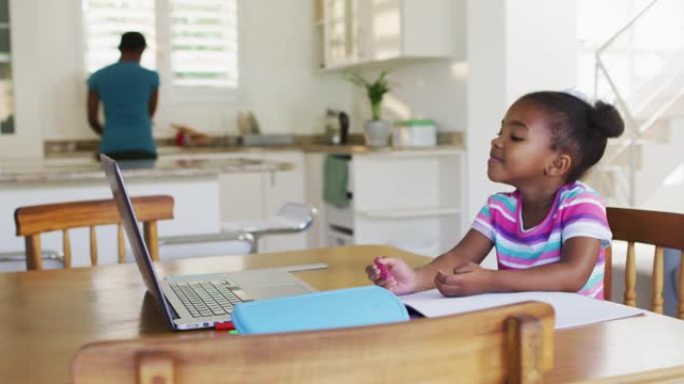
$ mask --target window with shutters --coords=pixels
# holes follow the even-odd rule
[[[122,34],[127,31],[138,31],[145,36],[148,47],[146,53],[142,56],[141,65],[151,69],[157,69],[156,26],[155,0],[83,0],[83,9],[86,68],[89,74],[117,61],[120,54],[118,46]]]
[[[145,67],[159,71],[163,84],[184,88],[200,88],[237,89],[239,84],[238,47],[238,10],[237,0],[83,0],[83,10],[86,69],[91,73],[118,60],[119,55],[118,46],[121,34],[127,31],[139,31],[145,36],[148,46],[141,63]]]
[[[172,76],[174,84],[188,86],[211,86],[237,88],[238,75],[237,54],[237,5],[235,0],[170,0],[170,46],[171,56],[170,60]]]

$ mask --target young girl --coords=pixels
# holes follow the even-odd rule
[[[413,269],[400,259],[380,257],[365,269],[371,281],[398,294],[436,288],[445,296],[460,296],[488,292],[523,291],[568,291],[603,299],[604,250],[609,244],[611,236],[602,199],[595,191],[578,180],[589,168],[600,160],[606,147],[607,138],[620,136],[624,129],[623,121],[614,107],[599,101],[594,106],[567,93],[544,91],[527,94],[516,101],[506,113],[497,136],[492,140],[487,174],[490,180],[512,185],[515,192],[492,194],[477,216],[470,230],[454,248],[422,267]],[[494,246],[496,250],[499,270],[489,270],[478,266]]]

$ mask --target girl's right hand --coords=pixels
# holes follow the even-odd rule
[[[366,266],[366,271],[370,280],[377,285],[385,288],[398,295],[414,292],[417,285],[417,279],[416,272],[402,260],[385,256],[375,258],[374,264]],[[382,268],[386,271],[384,274]]]

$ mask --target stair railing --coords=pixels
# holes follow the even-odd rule
[[[609,162],[614,159],[626,150],[628,150],[628,161],[629,165],[628,180],[628,202],[629,206],[636,206],[636,176],[637,160],[636,145],[641,137],[643,130],[638,125],[637,121],[624,97],[617,86],[607,67],[603,61],[601,56],[605,50],[615,42],[619,38],[628,32],[634,25],[639,20],[661,0],[653,0],[639,12],[605,42],[595,53],[594,93],[598,98],[599,92],[599,78],[602,74],[615,98],[615,103],[622,112],[623,118],[625,122],[625,132],[627,139],[623,141],[621,146],[615,155],[605,161]],[[655,121],[660,116],[651,116],[650,121]],[[663,109],[660,113],[662,114],[667,109]]]

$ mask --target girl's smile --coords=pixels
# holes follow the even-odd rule
[[[498,155],[494,154],[494,152],[490,152],[490,157],[488,161],[488,164],[492,164],[501,163],[503,162],[503,159]]]

